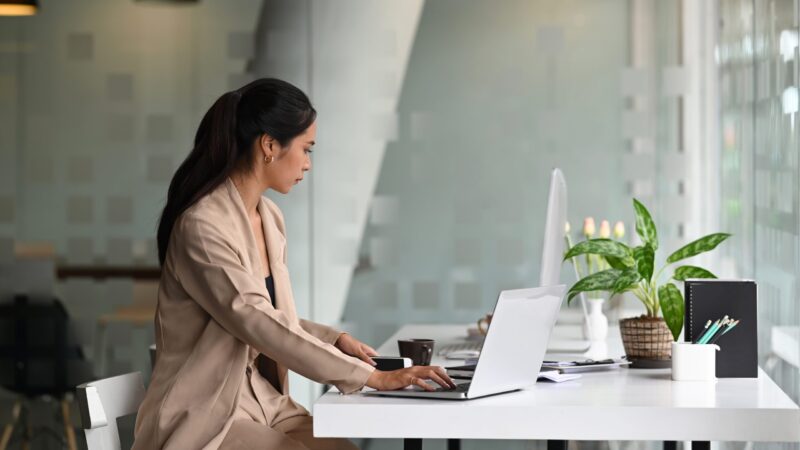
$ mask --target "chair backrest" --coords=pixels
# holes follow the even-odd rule
[[[66,393],[73,392],[75,385],[94,379],[91,362],[85,358],[76,333],[76,324],[71,319],[62,302],[52,295],[40,296],[32,296],[25,294],[18,294],[9,299],[5,297],[0,286],[0,356],[0,386],[27,397],[46,395],[62,398]],[[3,283],[3,267],[0,263],[0,285]]]
[[[77,395],[81,419],[81,425],[85,433],[88,450],[120,450],[121,446],[117,424],[117,419],[137,412],[145,393],[141,373],[135,372],[82,384],[77,387]]]

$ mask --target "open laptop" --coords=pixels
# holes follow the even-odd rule
[[[471,382],[459,384],[456,389],[447,389],[441,388],[435,391],[426,391],[418,387],[410,387],[402,390],[388,391],[366,391],[363,395],[371,395],[461,400],[465,400],[519,390],[535,383],[543,361],[550,334],[553,327],[566,290],[564,285],[501,291],[495,307],[480,356]]]

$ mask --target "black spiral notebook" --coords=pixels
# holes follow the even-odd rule
[[[703,332],[707,320],[715,321],[726,315],[741,322],[719,339],[715,342],[722,349],[717,353],[716,364],[716,377],[721,378],[754,378],[758,376],[757,298],[757,287],[755,281],[745,280],[690,279],[685,282],[685,326],[684,341],[693,343]]]

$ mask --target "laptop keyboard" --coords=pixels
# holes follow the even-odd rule
[[[467,392],[471,383],[468,382],[466,383],[457,384],[455,389],[446,388],[442,387],[438,387],[435,391],[436,392]]]

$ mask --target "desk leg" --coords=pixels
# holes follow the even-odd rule
[[[564,440],[548,440],[547,443],[547,450],[567,450],[568,446],[568,441]]]
[[[692,441],[691,448],[691,450],[710,450],[710,441]]]
[[[663,441],[663,450],[677,450],[677,441]]]
[[[448,439],[447,442],[447,449],[450,450],[460,450],[460,439]]]
[[[403,445],[404,450],[422,450],[422,439],[413,439],[408,438],[404,439],[404,447]]]

